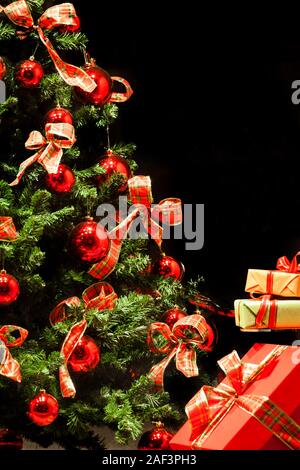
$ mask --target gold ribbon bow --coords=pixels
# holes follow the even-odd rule
[[[25,144],[25,147],[30,150],[38,150],[38,152],[21,163],[18,173],[15,180],[9,186],[16,186],[20,181],[27,168],[36,161],[42,165],[48,173],[57,173],[58,169],[63,153],[62,149],[71,148],[76,141],[75,130],[71,124],[63,123],[46,123],[45,130],[46,138],[38,131],[32,131],[30,134],[28,139]]]

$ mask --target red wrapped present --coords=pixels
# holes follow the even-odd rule
[[[265,344],[255,344],[241,361],[238,355],[235,351],[218,362],[220,366],[226,374],[226,378],[215,388],[204,386],[193,398],[185,408],[189,419],[170,442],[171,449],[178,450],[198,449],[203,450],[282,450],[295,449],[300,450],[300,402],[299,397],[300,375],[300,347],[277,346]]]

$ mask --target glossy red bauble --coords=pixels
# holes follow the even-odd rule
[[[2,270],[0,274],[0,306],[5,306],[9,305],[15,301],[16,301],[20,293],[20,290],[18,281],[11,275],[7,274],[5,270]]]
[[[85,262],[95,263],[103,259],[108,253],[110,246],[110,240],[108,236],[107,231],[101,224],[94,222],[92,218],[88,218],[87,220],[77,225],[73,230],[70,236],[70,248],[74,256]]]
[[[188,315],[177,307],[173,307],[165,312],[162,318],[162,322],[166,323],[170,328],[172,330],[173,327],[176,322],[183,318],[187,316]]]
[[[168,432],[162,424],[158,424],[151,430],[144,433],[141,437],[138,444],[138,450],[165,450],[169,449],[169,443],[173,436],[172,434]]]
[[[57,107],[48,111],[46,115],[44,120],[45,124],[50,123],[62,123],[73,124],[73,119],[72,114],[66,109],[61,107]]]
[[[56,173],[47,174],[45,178],[45,185],[48,190],[56,194],[63,194],[70,193],[76,181],[75,176],[72,170],[66,165],[60,164]]]
[[[31,59],[20,62],[17,66],[15,72],[15,79],[19,85],[24,88],[34,88],[39,86],[44,75],[44,71],[40,63],[32,59]]]
[[[105,173],[98,176],[97,179],[99,185],[104,182],[107,182],[112,175],[116,173],[122,175],[124,179],[124,183],[118,189],[119,193],[125,191],[127,187],[127,182],[131,175],[131,171],[128,164],[125,159],[117,155],[113,154],[113,152],[109,150],[103,158],[99,161],[99,165],[105,170]]]
[[[101,107],[102,106],[109,101],[112,93],[112,81],[110,75],[106,71],[99,67],[93,64],[88,64],[84,66],[85,72],[93,79],[97,86],[93,92],[89,93],[84,91],[78,87],[75,88],[75,92],[77,96],[82,102],[86,104],[90,104]]]
[[[183,265],[173,258],[169,256],[163,256],[154,264],[153,268],[153,272],[156,274],[163,276],[164,278],[168,278],[170,277],[178,281],[182,279],[184,273],[184,269]]]
[[[7,70],[6,65],[2,57],[0,57],[0,80],[2,80],[3,79],[5,75]]]
[[[93,339],[87,336],[83,336],[77,345],[69,359],[69,363],[74,372],[80,372],[85,373],[91,370],[96,368],[100,361],[100,350],[99,348]]]
[[[70,33],[79,31],[80,29],[81,24],[80,19],[77,15],[74,19],[75,24],[73,25],[62,25],[59,27],[59,31],[62,33],[66,33],[68,32]]]
[[[23,439],[21,435],[13,430],[9,429],[0,429],[0,453],[3,449],[3,451],[9,450],[10,451],[15,451],[22,450],[23,446]]]
[[[41,426],[47,426],[53,423],[57,417],[59,413],[59,406],[57,401],[52,395],[48,394],[44,391],[41,391],[40,394],[30,401],[29,407],[29,411],[28,416],[36,425]]]

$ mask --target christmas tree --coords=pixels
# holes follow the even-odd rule
[[[5,83],[6,95],[0,104],[1,168],[0,193],[0,216],[2,267],[0,282],[1,328],[0,333],[0,428],[6,428],[46,447],[55,442],[66,448],[100,448],[103,442],[94,428],[104,424],[111,426],[120,444],[139,438],[146,422],[177,420],[179,415],[162,386],[164,371],[181,345],[190,342],[189,371],[176,359],[177,369],[188,376],[197,375],[196,354],[205,357],[213,344],[214,331],[196,309],[201,304],[214,311],[218,309],[205,298],[195,297],[202,279],[181,283],[183,266],[162,251],[163,228],[181,224],[180,200],[167,199],[152,207],[151,178],[140,175],[135,158],[135,145],[110,142],[110,131],[132,93],[129,83],[123,78],[110,76],[87,54],[88,38],[80,29],[80,22],[73,5],[54,1],[34,0],[12,2],[2,1],[0,29],[1,50],[0,77]],[[170,341],[169,330],[179,320],[178,336]],[[139,236],[126,236],[134,228]],[[182,361],[186,351],[180,350]],[[120,195],[124,204],[120,208]]]

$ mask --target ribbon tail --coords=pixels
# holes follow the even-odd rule
[[[73,65],[67,63],[62,60],[54,48],[51,42],[45,35],[42,29],[39,26],[38,30],[39,36],[41,40],[47,49],[50,56],[58,72],[61,77],[68,85],[81,88],[84,91],[90,93],[95,90],[97,86],[93,79],[82,69]]]
[[[148,375],[148,378],[154,382],[155,387],[159,390],[163,390],[163,383],[164,373],[166,368],[169,364],[175,355],[178,349],[174,348],[174,350],[165,358],[159,363],[153,366],[150,371]]]
[[[176,366],[177,370],[181,372],[188,378],[198,376],[199,372],[196,359],[197,357],[195,350],[190,346],[183,344],[181,344],[176,353]]]
[[[14,359],[13,358],[9,350],[7,348],[6,350],[6,355],[4,364],[0,367],[0,374],[10,379],[19,383],[21,383],[22,379],[19,363]]]
[[[164,231],[162,227],[151,218],[150,217],[150,222],[148,225],[148,234],[150,235],[151,239],[153,239],[160,248],[162,244],[163,232]]]
[[[120,254],[124,238],[126,237],[130,228],[132,222],[140,213],[139,209],[136,209],[113,230],[109,233],[110,243],[110,248],[108,253],[104,260],[103,260],[98,263],[94,264],[88,272],[92,277],[99,279],[103,279],[109,275],[114,269],[119,259]]]
[[[51,143],[50,143],[42,153],[38,159],[38,161],[49,174],[57,173],[60,162],[63,155],[63,150],[60,148]]]
[[[72,327],[69,332],[65,339],[61,349],[61,355],[64,360],[64,364],[59,368],[59,376],[61,392],[64,398],[74,398],[76,394],[76,390],[73,382],[70,376],[67,366],[68,361],[70,357],[77,345],[79,341],[82,337],[87,327],[87,323],[85,319]]]
[[[14,186],[18,185],[26,170],[26,169],[39,159],[39,158],[43,151],[39,151],[34,155],[30,157],[24,161],[20,164],[18,173],[15,180],[11,183],[10,182],[9,186]]]

